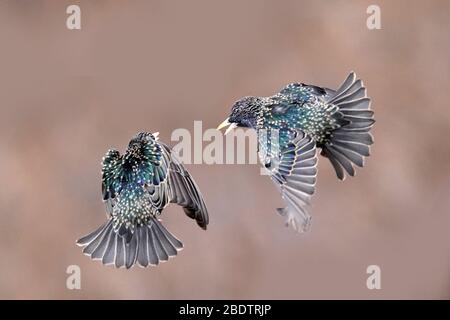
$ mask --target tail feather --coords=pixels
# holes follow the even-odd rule
[[[155,232],[156,233],[161,244],[164,250],[167,254],[169,256],[173,256],[177,254],[177,252],[176,248],[165,235],[162,231],[161,232],[160,226],[155,224],[154,226]]]
[[[138,238],[139,234],[135,232],[135,234],[127,245],[127,249],[125,250],[126,264],[127,265],[125,265],[127,269],[131,268],[135,263],[136,262],[138,247]]]
[[[356,172],[353,165],[364,167],[364,158],[370,155],[370,147],[373,143],[373,138],[369,131],[370,131],[375,121],[373,118],[374,113],[370,109],[370,104],[371,100],[367,96],[366,89],[360,79],[356,79],[356,75],[352,72],[335,93],[331,95],[328,103],[337,106],[338,110],[335,115],[338,123],[342,124],[339,128],[333,131],[328,141],[322,145],[322,155],[329,159],[339,179],[345,180],[345,171],[349,176],[354,176]]]
[[[157,262],[155,261],[150,259],[148,253],[148,233],[146,228],[140,228],[136,231],[139,232],[139,248],[137,258],[137,263],[143,267],[147,267],[150,264],[154,264]]]
[[[105,236],[106,232],[110,230],[111,229],[111,225],[110,224],[106,224],[101,227],[101,229],[99,233],[97,233],[98,229],[96,232],[96,236],[91,238],[93,239],[92,240],[86,243],[86,247],[83,249],[83,253],[92,256],[97,249],[100,245],[102,241]]]
[[[108,245],[109,240],[111,235],[112,226],[108,225],[104,232],[104,233],[101,239],[96,247],[91,254],[91,258],[95,260],[98,259],[102,259]]]
[[[153,234],[148,230],[150,229],[145,229],[147,244],[147,256],[148,264],[151,265],[158,265],[160,260],[158,255],[157,254],[154,243],[155,242]]]
[[[161,241],[155,232],[152,232],[151,234],[153,241],[154,248],[160,262],[161,261],[166,261],[170,258],[169,257],[163,246]]]
[[[110,236],[108,246],[107,246],[102,259],[102,263],[106,265],[109,265],[114,263],[114,259],[115,255],[114,255],[116,248],[116,244],[118,235],[117,234],[113,234],[115,235]]]
[[[102,232],[105,227],[107,223],[106,221],[106,223],[102,225],[97,229],[91,233],[77,240],[77,244],[81,246],[82,246],[86,245],[90,243]]]
[[[323,148],[321,154],[325,157],[329,159],[335,171],[338,178],[338,179],[343,180],[345,179],[345,174],[343,168],[337,160],[331,153],[327,148]]]
[[[183,244],[165,228],[157,218],[152,218],[149,224],[136,227],[131,239],[128,241],[118,233],[114,231],[112,220],[110,220],[92,233],[76,241],[78,245],[84,247],[83,252],[95,260],[101,260],[104,265],[113,265],[117,268],[124,267],[128,269],[137,264],[142,267],[146,267],[150,265],[158,265],[159,262],[166,261],[171,257],[176,256],[178,251],[183,248]]]
[[[122,237],[117,234],[117,238],[115,252],[115,260],[114,264],[116,268],[120,268],[125,266],[125,256],[126,244],[126,240]]]
[[[373,138],[371,134],[369,133],[349,133],[342,131],[335,131],[337,132],[333,132],[333,136],[335,139],[343,142],[358,143],[366,145],[370,145],[374,143]]]

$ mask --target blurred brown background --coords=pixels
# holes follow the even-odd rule
[[[446,1],[376,1],[381,8],[382,30],[368,30],[366,9],[373,1],[206,1],[4,1],[0,1],[0,257],[0,298],[139,298],[238,298],[296,299],[311,298],[450,298],[450,199],[450,58],[450,3]],[[131,136],[141,130],[160,131],[162,140],[169,142],[173,128],[193,128],[193,120],[203,120],[203,128],[216,127],[227,115],[232,102],[244,95],[271,95],[289,82],[300,81],[336,88],[352,69],[366,83],[376,117],[375,144],[364,169],[354,178],[339,182],[327,161],[320,160],[317,193],[313,202],[313,230],[301,236],[286,228],[274,209],[283,204],[269,178],[259,175],[258,165],[188,165],[209,204],[211,224],[205,233],[173,205],[164,212],[165,225],[186,244],[178,257],[156,268],[121,270],[105,267],[83,255],[74,240],[97,227],[106,218],[100,196],[100,160],[110,146],[123,150]],[[66,28],[66,6],[79,3],[82,11],[82,30],[73,32]],[[374,263],[382,268],[382,290],[366,289],[366,267]],[[78,264],[82,271],[82,290],[66,290],[67,265]]]

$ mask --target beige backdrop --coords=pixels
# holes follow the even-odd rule
[[[376,1],[382,9],[382,30],[371,31],[366,28],[367,6],[375,1],[198,1],[1,1],[0,6],[0,298],[139,298],[247,298],[301,299],[306,298],[450,298],[449,206],[450,186],[450,93],[450,3],[446,1]],[[311,232],[301,237],[285,227],[274,209],[283,203],[268,178],[259,175],[258,165],[189,165],[209,205],[211,222],[207,232],[202,231],[175,206],[163,212],[167,228],[184,241],[185,248],[178,257],[154,269],[115,270],[85,257],[74,241],[104,221],[105,216],[100,194],[100,160],[108,147],[123,149],[131,136],[141,130],[160,131],[162,140],[169,142],[173,128],[193,128],[193,120],[203,120],[204,128],[213,128],[225,118],[233,101],[244,95],[270,95],[289,82],[298,81],[331,87],[337,87],[352,69],[364,80],[372,100],[377,122],[374,131],[376,141],[366,167],[344,183],[337,180],[328,161],[320,160],[317,191],[313,205],[313,224]],[[68,31],[65,25],[66,7],[70,4],[82,5],[82,31]],[[382,268],[382,290],[366,289],[366,268],[373,263]],[[80,265],[82,273],[82,290],[66,290],[67,265]]]

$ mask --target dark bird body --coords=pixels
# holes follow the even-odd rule
[[[195,219],[201,228],[206,229],[209,220],[207,209],[202,196],[195,182],[185,168],[175,157],[168,146],[159,141],[156,134],[143,132],[136,135],[130,142],[125,154],[121,155],[117,150],[109,150],[103,159],[102,166],[102,194],[106,207],[108,219],[106,223],[94,232],[76,241],[80,246],[84,246],[83,252],[93,259],[101,260],[103,264],[129,268],[136,263],[143,267],[150,265],[156,265],[161,261],[166,261],[184,247],[182,243],[163,226],[159,218],[164,208],[171,202],[182,206],[186,214],[191,218]]]
[[[220,125],[219,129],[229,125],[228,131],[236,127],[245,127],[255,129],[258,135],[259,159],[267,169],[285,201],[287,206],[278,210],[296,230],[303,231],[309,229],[311,217],[306,209],[315,190],[317,167],[316,149],[321,148],[321,155],[329,159],[334,168],[339,179],[345,180],[345,172],[351,176],[355,175],[354,165],[361,167],[364,165],[364,157],[369,155],[369,147],[373,142],[372,136],[369,132],[374,122],[373,113],[370,109],[370,101],[361,80],[356,79],[355,73],[351,73],[340,87],[336,90],[300,83],[289,84],[278,93],[269,97],[244,97],[233,105],[230,117]]]

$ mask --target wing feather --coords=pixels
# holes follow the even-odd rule
[[[269,167],[271,177],[281,194],[286,203],[287,207],[277,209],[280,214],[286,218],[286,224],[292,226],[296,231],[301,232],[307,231],[310,227],[311,217],[308,212],[307,208],[311,198],[315,191],[317,168],[316,144],[312,138],[301,131],[297,131],[295,138],[281,151],[280,159],[277,166],[273,168]]]

